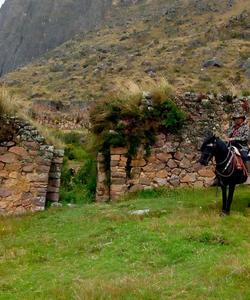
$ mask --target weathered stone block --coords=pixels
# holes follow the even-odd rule
[[[195,181],[194,184],[195,189],[196,188],[200,188],[204,187],[204,185],[203,181]]]
[[[37,142],[32,141],[30,142],[26,141],[22,143],[24,147],[30,150],[37,150],[41,147],[40,146]]]
[[[105,156],[101,153],[99,152],[97,156],[97,161],[100,162],[104,162],[105,160]]]
[[[148,185],[148,187],[151,183],[151,180],[145,177],[146,178],[140,178],[139,183],[139,184],[144,185]]]
[[[49,175],[50,178],[55,179],[60,179],[61,175],[61,173],[59,172],[50,172]]]
[[[167,185],[168,181],[166,178],[155,178],[154,181],[155,182],[160,186],[164,186]]]
[[[172,154],[168,153],[160,153],[155,156],[160,160],[164,162],[168,162],[167,161],[172,158]]]
[[[177,143],[167,142],[167,144],[166,142],[162,148],[162,152],[163,151],[167,153],[175,153],[177,151],[177,147],[180,145]]]
[[[55,157],[52,159],[52,163],[59,164],[63,164],[63,157]]]
[[[179,167],[180,166],[182,168],[187,169],[191,167],[192,166],[191,161],[186,158],[184,158],[180,163]]]
[[[156,177],[156,173],[154,172],[146,172],[145,175],[146,173],[146,177],[147,177],[152,180],[152,179]]]
[[[0,197],[5,198],[6,198],[12,195],[13,191],[11,189],[5,188],[0,188]]]
[[[115,178],[126,178],[127,176],[125,171],[123,172],[113,172],[111,177],[112,179]]]
[[[112,160],[110,163],[111,167],[115,167],[119,165],[119,160],[115,161],[116,160]]]
[[[122,193],[127,191],[127,186],[123,184],[121,185],[116,184],[112,184],[110,190],[112,192],[120,192]]]
[[[174,175],[172,175],[169,180],[169,183],[174,187],[178,187],[180,183],[180,178],[178,176]]]
[[[122,155],[127,154],[128,151],[127,148],[119,147],[115,148],[111,148],[110,151],[111,155]]]
[[[54,179],[50,178],[49,181],[49,186],[60,187],[60,179]]]
[[[106,173],[103,173],[99,172],[98,175],[98,182],[105,182],[103,181],[107,180],[107,178]]]
[[[120,155],[111,155],[111,161],[119,161],[120,159]]]
[[[40,155],[39,151],[34,150],[30,150],[29,153],[30,156],[35,157]]]
[[[46,182],[44,183],[48,182],[48,175],[47,173],[35,174],[31,173],[27,173],[26,178],[29,180],[27,181],[34,182]]]
[[[0,155],[0,162],[6,163],[8,164],[12,164],[17,162],[18,160],[17,156],[15,154],[9,153],[5,153],[7,154]]]
[[[172,169],[177,168],[178,165],[177,164],[175,160],[171,159],[167,162],[167,166]]]
[[[198,174],[202,177],[206,177],[211,178],[215,177],[215,173],[213,172],[214,171],[208,168],[204,168],[200,170],[199,169]]]
[[[58,202],[59,200],[59,193],[52,193],[48,192],[47,195],[47,200],[54,202]]]
[[[187,174],[182,178],[180,180],[181,183],[192,183],[196,181],[196,174],[194,173],[190,173],[192,174]]]
[[[177,168],[176,168],[172,170],[171,173],[178,176],[179,175],[181,174],[181,169]]]
[[[20,161],[17,161],[17,162],[9,164],[6,164],[4,168],[5,170],[10,171],[16,171],[20,170],[22,165]]]
[[[166,170],[163,170],[156,172],[155,176],[159,178],[167,178],[168,176],[168,172]]]
[[[14,171],[14,172],[9,173],[9,178],[16,179],[18,178],[19,174],[19,173]]]
[[[36,172],[39,173],[49,173],[50,169],[50,166],[46,166],[40,165],[36,167]]]
[[[139,159],[141,160],[132,160],[131,165],[133,167],[144,167],[146,165],[146,161],[143,159]]]
[[[121,155],[120,161],[127,163],[128,159],[127,157]]]
[[[43,157],[39,157],[36,159],[36,163],[39,165],[43,165],[50,166],[51,164],[51,160],[49,159],[47,159]]]
[[[35,166],[33,165],[35,164],[28,164],[24,166],[23,165],[22,171],[26,173],[30,173],[33,172]]]
[[[62,149],[54,149],[53,147],[53,151],[52,149],[54,157],[59,157],[64,158],[64,150]]]
[[[179,151],[178,151],[174,154],[174,158],[179,161],[181,161],[184,157],[184,153],[183,153]]]
[[[8,151],[11,153],[13,153],[17,155],[23,157],[21,158],[26,158],[28,156],[28,152],[22,147],[14,146],[15,147],[11,147]]]
[[[33,203],[35,206],[35,208],[33,209],[38,210],[44,210],[45,207],[46,197],[42,196],[43,197],[37,197]]]
[[[127,165],[127,163],[123,161],[120,161],[119,163],[119,167],[121,167],[125,168]]]
[[[112,180],[111,184],[114,185],[119,185],[126,184],[126,179],[124,178],[112,178]]]
[[[5,170],[0,170],[0,179],[1,177],[4,178],[8,178],[9,176],[9,172]]]
[[[0,155],[1,155],[7,152],[8,148],[6,147],[0,147]]]
[[[129,189],[129,192],[134,192],[139,191],[144,189],[144,188],[142,184],[138,184],[133,186]]]

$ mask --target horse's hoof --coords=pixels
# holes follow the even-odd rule
[[[220,213],[220,217],[225,217],[230,215],[230,212],[225,211],[221,211]]]

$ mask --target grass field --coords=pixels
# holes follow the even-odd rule
[[[74,208],[49,209],[45,212],[23,217],[7,218],[0,218],[0,299],[23,300],[44,299],[48,300],[61,299],[151,299],[250,299],[250,209],[246,208],[249,201],[250,191],[245,186],[237,190],[230,217],[220,218],[218,214],[221,200],[215,189],[203,190],[163,190],[142,192],[115,204],[102,205],[90,204]],[[137,209],[150,209],[149,214],[142,216],[133,216],[129,212]]]

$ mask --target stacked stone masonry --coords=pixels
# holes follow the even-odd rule
[[[98,179],[102,177],[102,190],[105,191],[105,197],[99,196],[103,193],[99,190],[100,183],[97,180],[97,201],[102,201],[115,200],[127,192],[131,192],[163,186],[171,188],[182,187],[208,187],[213,181],[215,176],[214,171],[214,166],[202,167],[197,162],[200,156],[199,149],[204,138],[204,133],[208,130],[212,130],[218,135],[222,137],[224,136],[233,111],[240,106],[245,107],[246,114],[249,115],[249,107],[248,103],[250,99],[236,99],[223,96],[206,95],[190,93],[186,93],[185,95],[177,97],[176,101],[181,108],[186,112],[188,120],[186,125],[180,135],[171,135],[159,134],[156,143],[151,149],[150,155],[146,157],[146,152],[142,146],[138,151],[136,156],[129,162],[126,156],[128,150],[124,148],[113,148],[110,152],[110,170],[98,169]],[[104,182],[110,182],[109,186],[105,186]],[[99,164],[101,155],[97,159]],[[104,159],[102,156],[102,165]]]
[[[61,168],[63,161],[63,150],[57,150],[52,146],[46,144],[45,140],[38,132],[35,128],[24,122],[15,118],[1,118],[1,124],[8,123],[9,127],[14,129],[11,138],[5,141],[1,136],[0,151],[0,214],[21,214],[30,211],[40,211],[45,209],[46,200],[55,201],[59,201],[59,190],[60,184]]]

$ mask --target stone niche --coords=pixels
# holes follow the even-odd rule
[[[47,144],[43,136],[40,135],[36,129],[25,122],[16,118],[0,118],[1,128],[4,128],[4,132],[0,133],[0,214],[21,214],[27,212],[41,211],[45,209],[46,201],[59,202],[59,195],[61,168],[63,161],[64,151],[57,149],[53,146]]]

